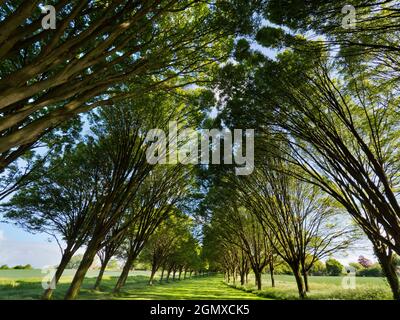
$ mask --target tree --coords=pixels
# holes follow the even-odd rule
[[[361,256],[358,257],[358,263],[364,268],[368,268],[372,266],[373,265],[372,261],[371,261],[367,258],[361,255]]]
[[[399,36],[395,30],[399,17],[398,4],[393,1],[376,2],[354,1],[353,5],[356,12],[356,28],[345,29],[340,22],[344,18],[340,10],[346,3],[313,1],[306,4],[270,1],[265,14],[271,21],[294,30],[266,28],[258,36],[259,43],[281,49],[290,47],[298,58],[294,64],[293,54],[284,54],[292,67],[301,61],[302,67],[289,76],[279,85],[279,93],[268,93],[268,97],[282,94],[288,98],[280,107],[289,105],[300,112],[298,120],[291,121],[295,114],[292,110],[282,117],[290,120],[291,124],[282,127],[303,142],[296,141],[296,160],[313,178],[313,182],[319,184],[341,203],[355,219],[372,243],[376,254],[390,285],[395,299],[400,299],[399,282],[393,262],[393,252],[399,253],[399,215],[400,209],[396,190],[398,183],[397,175],[398,169],[394,159],[398,158],[398,126],[395,114],[398,98],[395,82],[398,77],[399,55]],[[308,69],[304,57],[309,55],[311,50],[316,57],[327,51],[326,56],[333,55],[337,58],[335,63],[316,61],[310,73],[304,71]],[[310,41],[304,34],[307,30],[324,35],[324,40]],[[293,96],[281,91],[291,81]],[[293,30],[300,31],[303,35],[293,36]],[[334,51],[340,45],[340,51],[337,56]],[[339,72],[338,76],[333,77],[331,72]],[[293,79],[303,72],[301,79]],[[289,69],[285,70],[286,77]]]
[[[286,174],[285,165],[275,158],[269,159],[264,159],[258,162],[255,172],[246,178],[235,179],[241,200],[246,207],[257,217],[264,229],[270,233],[271,243],[277,253],[291,268],[295,277],[300,297],[304,298],[308,289],[308,272],[316,261],[332,253],[347,248],[353,240],[354,228],[350,226],[343,226],[339,223],[340,211],[336,210],[320,189],[302,182]]]
[[[156,273],[162,265],[165,265],[169,254],[171,254],[172,249],[174,246],[176,241],[178,241],[178,237],[176,233],[177,228],[179,224],[175,222],[180,222],[180,218],[175,221],[175,216],[171,216],[163,222],[157,229],[150,238],[144,249],[140,259],[150,262],[151,266],[151,272],[149,280],[149,284],[152,285]]]
[[[154,124],[148,119],[144,113],[139,114],[132,104],[127,106],[119,105],[112,110],[108,109],[101,110],[99,121],[92,130],[96,135],[91,145],[94,150],[93,154],[99,152],[103,154],[98,160],[102,163],[98,168],[101,175],[99,182],[103,187],[101,196],[97,200],[93,208],[96,213],[96,218],[93,222],[93,228],[81,263],[66,294],[66,299],[74,299],[79,291],[85,275],[100,248],[105,245],[104,240],[111,229],[120,221],[140,186],[151,170],[151,165],[146,162],[146,149],[145,138],[142,134],[145,129]]]
[[[155,273],[162,267],[162,276],[163,278],[164,269],[168,269],[167,279],[171,270],[179,272],[178,278],[180,281],[183,270],[185,280],[187,271],[191,268],[195,268],[199,257],[199,248],[197,240],[193,237],[192,233],[193,222],[187,216],[180,214],[171,215],[171,216],[162,223],[151,237],[144,249],[142,259],[149,262],[151,266],[151,272],[149,280],[149,285],[153,284]]]
[[[78,255],[74,255],[67,264],[66,267],[66,269],[76,269],[78,268],[83,256],[82,254],[76,254]]]
[[[342,274],[344,266],[343,268],[343,266],[340,262],[332,258],[329,258],[325,263],[328,275],[333,276],[338,276]]]
[[[208,208],[211,212],[208,232],[213,233],[218,235],[214,241],[222,243],[221,247],[217,249],[219,254],[223,254],[224,259],[223,263],[228,269],[228,275],[233,274],[233,281],[236,282],[236,275],[239,274],[243,285],[250,266],[255,275],[255,283],[259,291],[262,286],[261,276],[265,267],[270,266],[271,276],[273,277],[274,250],[271,244],[272,239],[266,232],[255,216],[240,202],[241,198],[237,195],[237,191],[231,183],[226,181],[229,179],[229,172],[224,176],[220,177],[221,181],[216,180],[210,189],[204,204],[207,204]],[[222,252],[227,251],[226,255]],[[237,248],[230,248],[233,246]]]
[[[241,88],[225,110],[224,118],[233,123],[256,123],[261,135],[267,135],[278,142],[273,150],[282,160],[297,167],[291,174],[298,179],[317,186],[327,193],[345,208],[366,235],[373,245],[375,253],[385,272],[395,298],[399,298],[399,283],[392,261],[393,252],[399,251],[398,239],[400,223],[398,217],[400,212],[396,188],[399,182],[397,178],[398,166],[395,160],[398,156],[397,140],[398,128],[395,112],[398,99],[398,95],[392,81],[386,81],[377,68],[374,72],[366,71],[362,64],[350,64],[346,70],[338,68],[316,43],[304,43],[280,53],[275,61],[250,52],[240,68],[246,73],[234,82],[227,81],[221,82],[221,88],[227,87],[226,92],[228,96],[234,88]],[[242,118],[238,112],[238,102],[242,98],[250,102],[246,116]],[[230,66],[222,72],[232,74],[237,68]],[[307,48],[313,48],[314,56],[308,54]]]
[[[313,275],[317,276],[321,276],[326,274],[326,266],[324,262],[320,260],[316,260],[318,261],[315,261],[310,269],[310,273]]]
[[[191,181],[190,170],[180,165],[174,166],[165,166],[154,169],[138,190],[129,208],[134,217],[125,237],[126,243],[126,248],[122,254],[126,259],[122,272],[114,288],[114,292],[119,292],[124,285],[135,260],[139,255],[149,238],[160,224],[172,214],[179,202],[184,196]]]
[[[54,1],[58,28],[46,30],[41,27],[42,17],[38,1],[21,1],[2,3],[0,9],[3,18],[0,24],[0,87],[2,94],[0,101],[2,116],[0,123],[0,171],[35,145],[36,141],[68,119],[99,106],[108,106],[125,99],[139,96],[144,92],[180,87],[195,82],[201,83],[207,79],[204,73],[218,61],[223,60],[228,56],[233,34],[247,31],[251,26],[253,10],[258,4],[247,6],[238,1],[229,1],[228,5],[218,2],[212,5],[202,1],[155,0],[147,1],[89,1]],[[135,90],[125,90],[131,85]]]
[[[239,273],[245,271],[245,264],[248,259],[248,261],[255,276],[255,283],[258,290],[261,290],[262,286],[261,276],[264,269],[272,260],[273,250],[269,239],[261,225],[255,216],[243,208],[238,207],[236,203],[231,200],[230,205],[233,207],[222,207],[222,211],[216,211],[213,218],[215,221],[215,228],[214,232],[218,232],[221,236],[222,240],[238,247],[238,255],[241,251],[247,256],[246,260],[242,258],[238,265]],[[236,275],[236,270],[233,271]]]
[[[114,256],[124,240],[126,232],[124,232],[122,226],[125,222],[122,220],[113,226],[107,235],[104,240],[104,244],[97,253],[98,258],[99,256],[101,266],[93,288],[95,290],[99,290],[102,279],[105,271],[112,257]]]
[[[64,270],[68,265],[70,260],[76,252],[88,239],[91,234],[96,213],[92,209],[99,193],[98,161],[96,155],[88,145],[81,143],[74,148],[66,150],[64,154],[51,160],[49,166],[44,167],[36,166],[34,174],[40,177],[18,191],[8,203],[3,204],[2,210],[7,221],[14,223],[31,233],[44,233],[54,238],[60,249],[62,256],[56,272],[50,286],[45,292],[43,298],[50,299],[54,288],[57,284]]]

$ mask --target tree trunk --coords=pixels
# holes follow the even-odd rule
[[[161,272],[160,282],[162,282],[164,275],[165,267],[162,267],[162,274]]]
[[[176,268],[174,268],[173,271],[173,279],[172,277],[173,281],[176,279]]]
[[[133,265],[136,255],[132,254],[130,255],[129,255],[121,273],[114,288],[113,292],[115,293],[119,293],[123,286],[124,286],[129,275],[129,273]]]
[[[184,272],[184,281],[186,279],[187,271],[187,269],[185,269]]]
[[[153,282],[154,276],[156,272],[155,268],[153,266],[151,273],[149,281],[149,285],[153,285]]]
[[[105,257],[104,261],[101,263],[101,267],[94,286],[93,289],[95,290],[99,290],[100,284],[102,280],[104,273],[110,259],[111,259],[111,255],[110,257]]]
[[[306,298],[306,293],[302,276],[301,277],[300,271],[298,267],[292,267],[296,281],[296,282],[298,289],[299,297],[302,299]]]
[[[305,290],[307,292],[309,292],[308,275],[307,270],[306,272],[303,268],[303,275]]]
[[[88,245],[87,249],[77,270],[70,286],[65,296],[65,300],[71,300],[75,299],[79,292],[85,276],[88,270],[92,264],[97,252],[98,252],[99,246],[101,239],[92,238]]]
[[[254,271],[255,275],[255,284],[257,288],[257,290],[261,290],[262,288],[262,281],[261,276],[262,276],[261,272],[260,272],[257,270]]]
[[[398,276],[396,272],[396,267],[393,262],[393,257],[391,253],[389,254],[386,253],[385,250],[379,251],[375,249],[375,252],[378,259],[382,268],[384,274],[388,282],[392,292],[393,298],[395,300],[400,300],[400,289],[399,280]]]
[[[242,270],[240,273],[240,282],[243,287],[245,280],[245,272]]]
[[[178,279],[181,280],[182,269],[184,268],[181,267],[179,268]]]
[[[248,276],[249,272],[246,272],[245,277],[245,283],[248,284]]]
[[[46,300],[50,300],[52,296],[53,292],[61,277],[68,263],[71,259],[74,253],[74,252],[67,251],[67,249],[66,249],[57,268],[56,272],[51,281],[49,284],[49,288],[45,290],[42,296],[42,299]]]
[[[275,287],[274,271],[274,265],[272,261],[270,261],[269,266],[270,274],[271,282],[271,286],[274,287]]]
[[[149,281],[149,285],[152,286],[153,284],[154,275],[157,273],[153,270],[151,270],[150,278]]]
[[[170,274],[172,269],[170,268],[168,268],[167,273],[167,274],[166,282],[169,282]]]

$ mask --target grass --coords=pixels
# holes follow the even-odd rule
[[[351,300],[381,300],[392,299],[390,288],[384,278],[378,277],[356,277],[355,289],[346,289],[342,287],[342,283],[343,277],[317,276],[311,276],[309,279],[310,292],[307,293],[308,299],[328,299]],[[248,284],[243,286],[237,284],[230,286],[245,292],[252,293],[259,296],[271,299],[298,299],[298,295],[297,288],[294,277],[289,275],[279,275],[275,276],[275,288],[271,288],[271,282],[268,274],[263,275],[263,283],[262,290],[256,290],[254,283],[254,278],[250,276]]]
[[[99,291],[92,290],[95,280],[96,272],[92,270],[85,279],[81,292],[78,299],[113,299],[158,300],[183,299],[188,300],[218,299],[225,300],[257,300],[266,298],[255,295],[254,294],[232,288],[223,283],[222,276],[197,277],[191,279],[171,281],[168,283],[156,283],[152,286],[147,285],[148,277],[148,272],[133,272],[129,278],[126,285],[121,293],[115,296],[111,293],[117,279],[118,272],[106,272],[101,286]],[[44,274],[39,270],[0,270],[0,299],[39,299],[43,291],[41,283]],[[67,270],[54,293],[54,299],[63,299],[65,293],[72,278],[74,270]]]
[[[78,299],[111,299],[158,300],[181,299],[189,300],[216,299],[228,300],[232,299],[239,300],[262,299],[298,299],[298,294],[294,277],[287,275],[275,275],[276,288],[271,288],[269,275],[263,275],[263,287],[261,291],[256,290],[254,283],[254,277],[249,276],[249,282],[246,286],[234,285],[227,286],[223,281],[222,276],[197,277],[191,279],[171,281],[167,283],[155,283],[152,287],[147,284],[149,273],[145,271],[136,271],[132,272],[122,292],[116,296],[111,293],[119,274],[117,271],[107,271],[99,291],[91,290],[94,284],[97,271],[89,271]],[[362,299],[391,299],[391,291],[384,278],[376,277],[356,277],[356,289],[344,289],[341,284],[343,277],[335,277],[315,276],[309,277],[310,291],[308,295],[308,299],[343,299],[347,300]],[[0,299],[39,299],[43,290],[41,284],[44,274],[39,270],[0,270]],[[54,294],[54,299],[63,299],[65,293],[74,274],[74,270],[66,270]]]

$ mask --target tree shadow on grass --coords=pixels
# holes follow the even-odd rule
[[[138,300],[175,300],[228,299],[261,299],[255,295],[231,288],[224,284],[221,277],[215,276],[201,278],[201,277],[183,280],[171,280],[168,282],[161,282],[156,281],[152,286],[148,285],[148,277],[141,275],[128,277],[126,285],[121,292],[117,294],[113,294],[113,289],[118,277],[105,276],[98,291],[93,289],[96,278],[86,278],[82,286],[78,299],[85,300],[101,300],[108,299],[129,300],[133,299]],[[11,299],[15,300],[24,299],[40,299],[43,291],[41,279],[27,279],[23,280],[10,281],[7,283],[0,281],[0,299]],[[66,279],[62,278],[53,295],[53,299],[63,299],[72,278],[70,277]]]

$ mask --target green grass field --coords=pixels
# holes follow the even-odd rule
[[[101,291],[97,291],[91,290],[95,281],[96,271],[90,271],[86,279],[78,299],[119,299],[152,300],[185,299],[224,299],[253,300],[266,299],[256,295],[232,288],[223,283],[223,276],[196,277],[191,279],[171,281],[168,283],[155,284],[152,286],[148,286],[148,272],[144,272],[138,271],[132,272],[124,289],[120,294],[116,295],[111,294],[119,272],[106,272],[101,287]],[[43,275],[40,270],[0,270],[0,299],[40,299],[40,296],[43,291],[41,284]],[[54,293],[54,299],[63,299],[65,293],[72,278],[74,270],[67,270],[62,278],[60,283]]]
[[[136,271],[132,272],[123,291],[116,296],[111,293],[119,272],[107,271],[99,292],[92,289],[97,271],[89,271],[78,299],[143,299],[148,300],[189,299],[242,299],[246,300],[253,299],[298,299],[296,285],[293,276],[281,275],[276,276],[276,288],[271,288],[269,275],[264,275],[262,291],[255,290],[253,277],[250,275],[248,284],[243,287],[224,284],[222,276],[218,275],[206,277],[196,277],[191,279],[171,281],[167,283],[155,283],[152,287],[147,284],[148,272],[142,271]],[[311,299],[391,299],[390,290],[384,278],[366,278],[356,277],[356,289],[345,289],[341,286],[342,277],[316,277],[310,277],[310,291],[307,296]],[[0,299],[39,299],[43,290],[41,284],[44,274],[39,270],[0,270]],[[66,270],[54,294],[54,299],[62,299],[74,274],[74,270]]]
[[[381,277],[355,277],[355,289],[347,289],[342,287],[342,281],[343,277],[319,276],[309,276],[310,293],[307,293],[309,299],[343,299],[347,300],[362,299],[375,300],[392,299],[390,288],[387,283],[385,278]],[[237,284],[232,286],[246,292],[251,292],[260,296],[272,299],[298,299],[298,293],[294,277],[289,275],[281,275],[275,276],[275,288],[271,287],[270,275],[266,274],[263,277],[263,286],[261,291],[256,290],[254,283],[254,278],[250,275],[248,284],[243,287]]]

